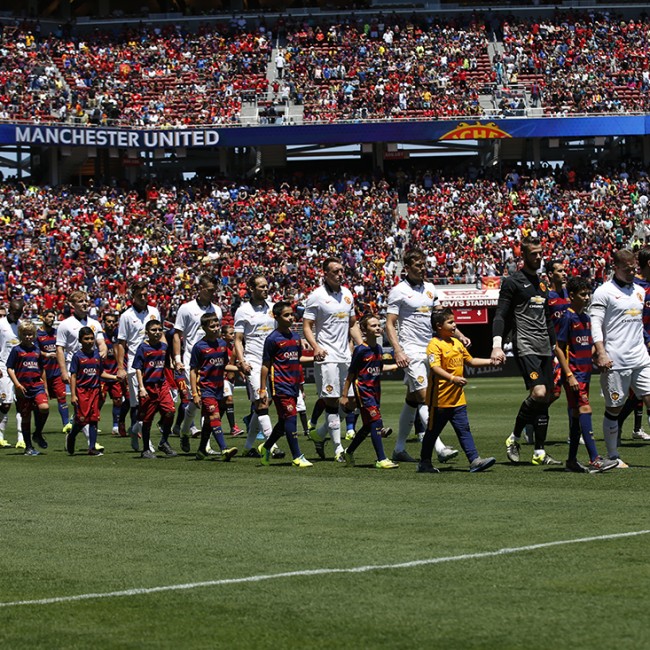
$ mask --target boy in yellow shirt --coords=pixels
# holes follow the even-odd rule
[[[430,415],[421,449],[421,456],[417,468],[418,473],[436,473],[440,471],[432,465],[432,454],[436,440],[447,423],[451,423],[470,464],[470,472],[484,471],[496,463],[495,457],[481,458],[478,454],[470,428],[467,414],[466,399],[463,388],[468,382],[463,376],[464,366],[481,367],[493,365],[491,359],[473,358],[462,343],[455,337],[456,327],[452,309],[433,310],[431,320],[436,336],[432,338],[427,347],[427,355],[431,371],[427,400]]]

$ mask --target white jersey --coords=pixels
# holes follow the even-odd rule
[[[254,306],[249,302],[242,303],[235,313],[234,322],[234,332],[243,334],[245,345],[245,359],[248,364],[262,365],[264,342],[268,336],[276,327],[276,323],[272,313],[273,303],[268,300],[260,305]]]
[[[204,307],[200,306],[195,299],[181,305],[177,313],[174,328],[181,333],[184,339],[185,346],[184,350],[183,363],[186,368],[189,368],[189,363],[193,346],[206,335],[200,324],[201,318],[204,314],[211,313],[215,313],[220,322],[223,315],[221,308],[218,305],[211,303]]]
[[[314,321],[315,336],[317,343],[327,351],[327,355],[324,361],[315,363],[351,362],[351,355],[349,341],[350,320],[355,317],[354,301],[353,296],[348,288],[342,286],[340,291],[333,293],[323,285],[312,292],[307,299],[303,318]]]
[[[81,344],[79,341],[79,332],[81,328],[86,326],[91,328],[94,333],[97,340],[104,340],[102,325],[99,322],[90,317],[80,320],[73,315],[62,321],[59,325],[56,334],[56,346],[63,348],[65,355],[66,367],[69,367],[70,363],[75,352],[81,349]]]
[[[592,322],[592,335],[594,342],[604,342],[605,349],[613,364],[612,368],[617,370],[644,367],[650,363],[650,357],[644,341],[644,332],[642,319],[645,296],[643,288],[636,284],[621,286],[613,280],[605,283],[596,289],[593,295],[590,311]]]
[[[160,314],[157,308],[147,305],[146,309],[142,311],[137,311],[133,306],[124,311],[120,316],[117,337],[118,341],[125,341],[127,346],[127,370],[132,372],[132,363],[139,345],[144,341],[146,323],[152,320],[160,320]]]
[[[400,345],[408,356],[426,356],[426,348],[433,335],[431,320],[431,315],[434,309],[439,303],[434,284],[427,282],[414,286],[406,280],[402,280],[389,292],[387,307],[387,314],[397,315],[399,328],[398,337]]]
[[[19,322],[11,323],[6,316],[1,318],[0,319],[0,369],[5,377],[7,373],[6,363],[12,349],[19,343],[18,334],[18,328]]]

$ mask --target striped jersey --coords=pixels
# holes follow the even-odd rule
[[[592,357],[592,349],[593,341],[591,333],[591,319],[587,313],[577,313],[569,307],[564,314],[560,322],[557,337],[559,347],[565,351],[570,369],[579,383],[589,383],[593,368]]]
[[[265,365],[270,363],[270,379],[272,396],[286,396],[297,397],[300,391],[301,377],[301,370],[300,359],[302,352],[302,344],[299,336],[296,332],[284,333],[276,328],[264,341],[262,360]]]
[[[162,384],[164,377],[165,360],[167,352],[167,344],[161,341],[154,347],[145,341],[138,346],[133,360],[132,367],[135,370],[140,370],[143,377],[143,383],[146,385],[155,385]]]
[[[84,389],[99,389],[100,385],[100,376],[102,371],[101,364],[101,360],[98,349],[94,348],[90,354],[87,354],[81,349],[75,352],[72,357],[70,364],[70,374],[76,375],[76,387]]]
[[[348,373],[354,377],[354,391],[361,405],[379,405],[381,396],[381,384],[380,380],[383,364],[383,350],[380,344],[371,347],[364,343],[354,348]]]
[[[570,306],[570,299],[566,287],[562,287],[561,291],[549,290],[548,297],[548,303],[551,319],[557,335],[563,315]]]
[[[56,353],[56,330],[54,329],[49,333],[44,329],[37,330],[36,342],[42,354]],[[56,357],[46,358],[42,356],[43,366],[45,369],[47,379],[52,379],[61,375],[61,371]]]
[[[204,339],[197,341],[192,349],[190,361],[190,369],[196,370],[198,374],[198,386],[202,398],[209,397],[219,400],[223,399],[224,378],[225,368],[229,361],[229,353],[226,341],[219,338],[211,342]]]
[[[7,368],[14,370],[17,380],[26,388],[28,398],[39,391],[34,389],[42,388],[43,384],[42,379],[43,361],[41,357],[39,348],[36,344],[30,348],[23,347],[21,343],[12,348],[7,361]]]

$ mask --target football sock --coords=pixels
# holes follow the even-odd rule
[[[171,430],[174,417],[174,412],[162,415],[160,423],[161,429],[161,437],[160,444],[164,443],[168,443],[168,440],[171,433]]]
[[[226,404],[225,411],[226,415],[229,425],[231,432],[235,425],[235,415],[234,404]]]
[[[534,413],[533,400],[530,396],[523,401],[517,414],[513,430],[513,434],[515,438],[519,439],[526,425],[533,424]]]
[[[64,398],[64,400],[57,403],[58,409],[61,419],[63,427],[69,423],[69,409],[67,403]]]
[[[20,442],[24,442],[22,430],[22,414],[16,412],[16,417],[17,437],[17,441]]]
[[[579,417],[573,417],[571,421],[569,440],[569,444],[568,461],[576,461],[578,451],[581,432],[581,423]]]
[[[386,459],[386,455],[383,447],[383,443],[381,435],[380,430],[383,426],[383,422],[380,420],[371,423],[370,431],[371,441],[376,454],[377,460],[381,461]]]
[[[130,409],[130,407],[128,401],[124,400],[120,408],[120,413],[118,417],[118,424],[121,423],[125,424],[126,420],[126,418]]]
[[[414,429],[419,439],[423,439],[422,438],[426,430],[427,422],[423,420],[420,414],[420,408],[418,407],[414,424]]]
[[[4,435],[5,433],[8,420],[8,412],[0,412],[0,439],[4,439]]]
[[[617,417],[619,429],[622,429],[623,425],[625,421],[632,412],[634,412],[638,405],[637,399],[631,394],[627,399]]]
[[[138,423],[139,419],[139,406],[133,406],[131,407],[130,408],[130,415],[131,425],[132,427],[136,425]]]
[[[643,406],[641,403],[634,411],[634,427],[633,431],[638,431],[642,428],[643,416]]]
[[[341,443],[340,422],[338,410],[338,406],[334,407],[326,407],[327,419],[326,417],[328,431],[335,449],[335,453],[338,453],[341,449]]]
[[[308,428],[308,422],[307,418],[306,411],[300,411],[299,414],[301,422],[301,425],[304,432],[307,432]]]
[[[189,435],[191,425],[197,411],[198,410],[194,402],[189,402],[185,410],[185,412],[181,427],[181,431],[182,435]]]
[[[273,428],[272,424],[271,419],[268,413],[268,408],[258,412],[258,418],[260,427],[265,438],[267,438],[271,435]]]
[[[281,438],[284,433],[284,426],[282,421],[278,421],[273,428],[270,436],[266,438],[263,444],[264,448],[270,450],[277,441]]]
[[[209,441],[212,430],[208,419],[204,418],[201,430],[201,434],[198,452],[205,454],[207,449],[207,445]]]
[[[119,421],[121,410],[121,405],[113,405],[112,410],[112,421],[113,427],[117,426]]]
[[[251,415],[249,422],[246,442],[245,445],[245,449],[251,449],[255,443],[258,431],[259,431],[259,419],[257,413],[253,412]]]
[[[618,420],[617,415],[610,414],[609,412],[605,411],[603,422],[603,431],[607,452],[609,458],[617,458],[618,456],[617,448],[618,428]]]
[[[592,431],[593,430],[592,415],[591,413],[581,413],[579,416],[579,424],[581,433],[591,462],[599,456]]]
[[[43,429],[46,422],[49,416],[49,411],[41,411],[40,409],[36,409],[34,414],[35,428],[35,433],[42,435]]]
[[[314,405],[310,419],[311,424],[315,427],[325,408],[325,403],[323,399],[319,398]]]
[[[404,405],[400,414],[397,439],[395,445],[394,451],[397,452],[404,451],[406,442],[414,423],[415,418],[418,406],[418,404],[407,400]]]
[[[218,445],[221,450],[228,449],[224,438],[223,431],[221,426],[221,422],[219,420],[218,424],[211,424],[211,432]]]
[[[149,449],[150,438],[151,432],[152,422],[142,422],[142,438],[143,450],[146,451]]]
[[[97,430],[98,428],[97,423],[92,423],[88,425],[87,424],[88,432],[89,449],[95,449],[97,441]]]
[[[354,411],[349,413],[345,413],[346,427],[346,431],[354,431],[357,418],[358,417],[357,413]]]
[[[293,459],[300,458],[301,453],[298,441],[297,430],[297,416],[288,417],[284,422],[284,433],[288,443]]]
[[[186,406],[187,405],[182,402],[178,405],[177,411],[176,418],[174,426],[176,426],[180,427],[182,423],[184,416]]]
[[[547,435],[549,419],[547,402],[535,402],[535,415],[533,420],[534,434],[534,444],[536,450],[543,450]]]

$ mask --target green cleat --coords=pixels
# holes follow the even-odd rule
[[[237,447],[230,447],[232,448],[227,448],[223,450],[222,451],[222,461],[225,462],[229,462],[238,452],[238,451]]]
[[[270,466],[270,460],[271,454],[270,450],[264,447],[264,442],[258,446],[258,451],[260,455],[260,461],[262,465],[266,466]]]
[[[553,458],[548,454],[545,451],[541,453],[534,453],[531,461],[533,465],[562,465],[562,462],[557,460]]]
[[[378,469],[395,469],[399,467],[399,465],[391,460],[387,458],[376,462],[374,466]]]
[[[26,449],[26,445],[24,441],[22,440],[21,440],[17,442],[15,446],[16,449],[21,449],[25,450]]]
[[[520,463],[520,445],[516,438],[511,434],[505,441],[507,457],[513,463]]]
[[[62,433],[66,434],[66,435],[71,432],[72,428],[72,424],[73,423],[69,422],[67,424],[63,426],[62,431]]]
[[[304,455],[301,455],[301,456],[297,458],[292,460],[292,466],[298,468],[304,468],[313,467],[312,463],[306,459]]]

